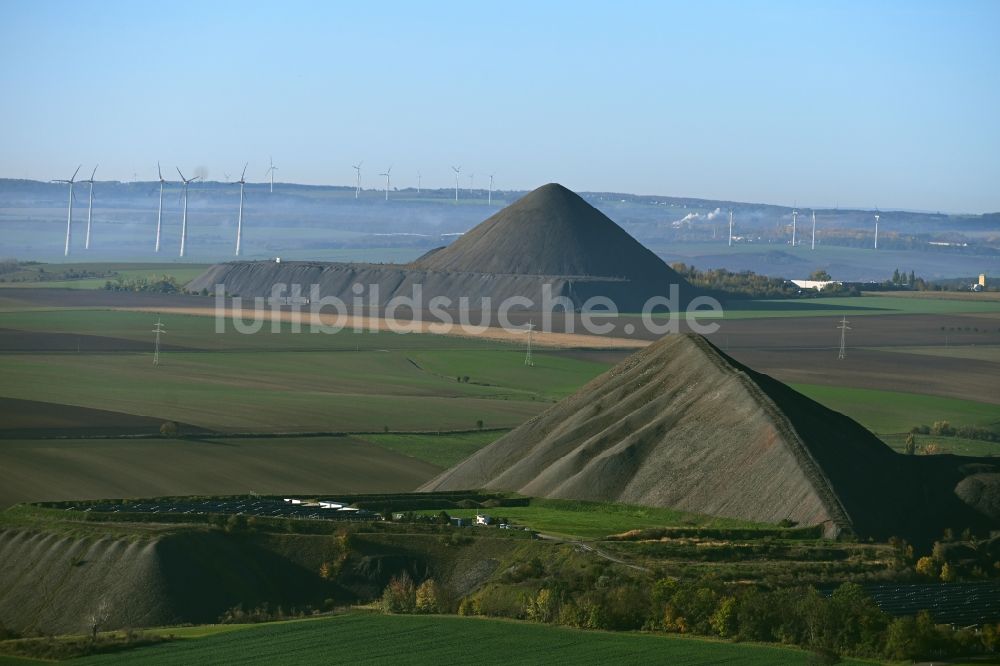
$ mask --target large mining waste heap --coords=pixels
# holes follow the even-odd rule
[[[489,297],[494,306],[507,297],[524,296],[541,305],[543,284],[550,284],[552,297],[567,297],[578,310],[591,296],[608,296],[621,311],[639,311],[652,296],[669,296],[671,285],[678,285],[682,304],[691,298],[694,289],[659,258],[602,213],[562,185],[549,184],[536,189],[476,226],[449,246],[432,250],[410,264],[373,264],[285,261],[229,262],[213,266],[186,287],[191,291],[214,290],[216,283],[225,285],[226,292],[243,296],[269,296],[274,283],[299,284],[306,291],[312,283],[320,285],[321,293],[351,302],[353,284],[378,285],[378,305],[383,305],[396,296],[411,297],[413,285],[420,284],[424,299],[447,295],[457,305],[459,298],[470,298],[470,309],[478,309],[482,298]]]
[[[626,359],[570,396],[426,484],[424,491],[481,488],[516,492],[531,496],[617,502],[680,509],[699,513],[771,523],[788,519],[802,525],[824,525],[824,535],[886,538],[894,535],[916,540],[939,538],[945,528],[985,530],[1000,524],[1000,465],[993,459],[950,456],[907,456],[895,453],[860,424],[809,399],[780,382],[737,363],[700,336],[670,335]]]

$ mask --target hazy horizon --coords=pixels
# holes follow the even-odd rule
[[[176,179],[175,165],[213,180],[234,179],[249,160],[248,180],[261,182],[272,154],[278,181],[314,185],[353,186],[353,164],[363,159],[363,185],[377,190],[391,164],[393,186],[431,188],[454,187],[453,165],[462,165],[461,188],[484,188],[493,172],[498,190],[527,190],[557,181],[574,190],[834,208],[973,213],[1000,212],[1000,128],[993,117],[1000,104],[1000,45],[992,28],[1000,23],[997,3],[847,3],[839,7],[715,2],[695,5],[634,3],[618,10],[595,4],[510,4],[501,10],[456,4],[355,6],[296,3],[279,7],[233,4],[148,6],[111,2],[99,5],[7,3],[0,10],[0,86],[13,93],[0,112],[0,177],[46,180],[69,177],[80,162],[82,178],[99,162],[97,180],[154,180],[157,160]]]

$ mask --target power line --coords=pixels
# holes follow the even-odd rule
[[[153,366],[159,366],[160,341],[160,335],[166,332],[164,329],[159,317],[152,331],[155,335],[154,340],[154,353]]]
[[[527,328],[527,343],[526,354],[524,364],[526,366],[533,367],[534,365],[532,357],[532,339],[534,324],[533,326],[533,321],[529,321]]]
[[[841,337],[838,358],[840,361],[846,357],[845,349],[846,343],[846,331],[851,330],[846,319],[845,315],[837,328],[841,330]]]

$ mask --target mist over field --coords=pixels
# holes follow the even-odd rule
[[[1000,214],[972,215],[901,211],[880,211],[878,253],[873,250],[874,227],[873,210],[816,209],[816,248],[812,249],[812,208],[606,192],[584,192],[581,196],[669,263],[682,262],[705,269],[749,270],[774,277],[798,278],[822,267],[838,280],[885,281],[896,267],[930,279],[969,277],[981,272],[1000,273]],[[445,245],[526,193],[521,191],[494,191],[489,206],[487,189],[460,189],[457,203],[452,189],[391,189],[386,201],[384,189],[365,188],[356,199],[353,186],[308,186],[277,182],[273,194],[266,183],[247,184],[242,259],[274,258],[405,264],[431,249]],[[169,182],[164,186],[162,248],[158,256],[153,250],[159,191],[158,182],[99,181],[95,184],[91,250],[83,250],[88,200],[87,185],[76,184],[73,212],[73,241],[69,261],[178,261],[182,201],[180,183]],[[29,260],[62,261],[69,188],[64,184],[8,179],[0,181],[0,256]],[[233,260],[240,189],[237,183],[195,182],[189,188],[189,241],[184,261],[203,263]],[[728,246],[728,211],[733,210],[733,246]],[[792,247],[792,212],[799,212]]]

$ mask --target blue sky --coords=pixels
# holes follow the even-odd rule
[[[101,163],[98,177],[152,179],[157,161],[220,179],[251,161],[248,176],[261,180],[271,154],[284,181],[346,185],[353,181],[352,163],[364,159],[365,185],[378,186],[377,174],[391,164],[396,186],[414,185],[419,170],[427,187],[453,184],[450,164],[460,164],[482,186],[492,171],[499,188],[527,189],[554,180],[578,190],[605,190],[781,203],[975,212],[1000,211],[1000,2],[535,2],[99,3],[6,1],[0,4],[0,177],[67,178],[78,163]]]

